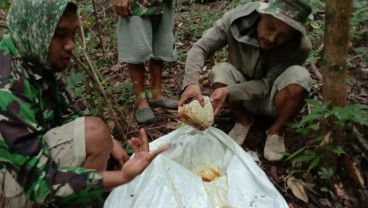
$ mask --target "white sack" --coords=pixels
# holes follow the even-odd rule
[[[143,208],[149,207],[160,208],[221,208],[226,207],[237,208],[252,207],[269,208],[288,207],[284,199],[270,181],[264,172],[253,160],[251,156],[247,153],[226,134],[218,129],[211,127],[201,132],[189,126],[185,126],[174,131],[150,143],[150,149],[153,150],[168,143],[172,144],[171,148],[158,156],[144,172],[129,183],[115,188],[108,197],[104,205],[105,208]],[[210,182],[203,182],[201,178],[196,172],[200,167],[209,167],[219,170],[221,176]]]

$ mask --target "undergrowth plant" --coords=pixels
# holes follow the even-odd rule
[[[312,173],[316,173],[318,179],[330,181],[335,174],[335,170],[321,166],[321,160],[325,159],[321,153],[321,151],[328,151],[339,156],[345,153],[343,146],[337,146],[333,144],[332,128],[327,134],[320,133],[320,121],[323,120],[326,122],[334,122],[328,125],[333,128],[337,126],[344,127],[351,126],[351,124],[356,123],[367,125],[368,123],[368,105],[358,104],[354,104],[343,107],[336,107],[330,108],[328,103],[324,103],[322,104],[313,99],[307,99],[306,102],[312,107],[310,113],[302,118],[299,122],[295,122],[290,125],[293,128],[302,135],[310,137],[313,139],[308,146],[299,149],[291,153],[286,153],[287,157],[286,161],[290,161],[292,163],[293,167],[289,173],[293,175],[300,174],[304,177]],[[333,194],[328,187],[322,187],[321,191]]]

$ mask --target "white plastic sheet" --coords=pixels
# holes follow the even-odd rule
[[[251,156],[247,153],[226,134],[218,129],[211,127],[201,132],[189,126],[185,126],[174,131],[150,143],[150,149],[153,150],[165,144],[172,143],[172,148],[157,157],[152,163],[144,172],[129,183],[115,188],[110,194],[106,200],[104,206],[106,208],[143,208],[147,207],[162,208],[219,208],[228,207],[235,208],[254,207],[267,208],[289,207],[281,195],[269,180],[264,172],[253,160]],[[209,182],[203,182],[197,171],[200,167],[210,167],[217,170],[220,174],[219,177]]]

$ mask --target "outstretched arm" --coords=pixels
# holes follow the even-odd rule
[[[125,162],[129,160],[129,157],[125,151],[121,146],[119,142],[114,138],[112,138],[113,146],[113,148],[111,154],[114,159],[118,162],[120,166],[118,167],[122,167],[125,163]]]
[[[129,141],[129,145],[134,149],[134,155],[127,161],[125,163],[121,169],[117,171],[107,171],[103,172],[104,182],[104,186],[105,190],[109,190],[119,185],[125,184],[132,180],[141,173],[142,173],[145,168],[150,164],[157,155],[166,150],[170,148],[170,145],[163,146],[152,152],[149,152],[149,147],[147,135],[144,129],[140,129],[140,137],[134,137]]]

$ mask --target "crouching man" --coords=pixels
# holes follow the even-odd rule
[[[305,0],[272,0],[268,3],[258,2],[247,3],[227,12],[215,23],[213,27],[204,32],[202,38],[195,43],[188,53],[183,84],[183,92],[178,104],[181,105],[193,97],[204,103],[198,80],[206,59],[219,50],[226,46],[228,53],[227,62],[218,63],[211,70],[211,81],[213,89],[211,99],[216,115],[226,103],[236,119],[235,125],[229,134],[239,145],[243,144],[254,121],[253,115],[266,115],[276,117],[275,121],[267,131],[267,137],[264,149],[264,156],[267,160],[274,161],[280,160],[285,149],[283,133],[283,128],[287,122],[295,116],[304,104],[304,100],[308,95],[311,84],[310,73],[302,66],[311,51],[311,44],[306,35],[304,25],[312,10]]]

